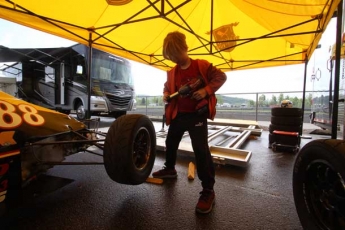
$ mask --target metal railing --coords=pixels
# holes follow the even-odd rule
[[[284,92],[265,92],[243,93],[216,94],[218,100],[216,118],[240,119],[243,120],[270,121],[271,117],[271,108],[274,107],[280,106],[280,100],[287,99],[291,100],[293,103],[293,107],[302,108],[303,91],[286,91]],[[137,96],[137,103],[136,110],[129,113],[139,113],[151,116],[163,117],[164,111],[164,104],[162,100],[162,95],[155,96]],[[321,91],[306,91],[305,96],[304,113],[303,122],[309,123],[310,119],[312,98],[321,98],[329,93],[326,89]],[[227,100],[226,97],[236,98]],[[230,101],[234,101],[234,103],[227,103]]]

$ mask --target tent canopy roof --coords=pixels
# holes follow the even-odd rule
[[[162,55],[162,44],[167,33],[177,30],[186,34],[189,54],[194,59],[206,59],[224,71],[269,67],[303,63],[308,60],[319,42],[322,34],[338,6],[340,0],[261,0],[157,0],[95,0],[91,1],[73,0],[46,1],[36,0],[0,0],[0,18],[4,19],[80,43],[93,46],[98,49],[132,60],[153,66],[160,69],[167,70],[174,66],[174,63],[164,59]]]
[[[71,47],[65,48],[66,47],[56,48],[41,48],[33,49],[35,48],[15,49],[10,49],[6,47],[0,45],[0,62],[20,62],[32,60],[37,60],[47,64],[48,66],[48,63],[56,61],[59,57],[60,56],[68,51]]]

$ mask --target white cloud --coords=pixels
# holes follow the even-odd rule
[[[11,48],[38,48],[55,47],[59,47],[70,46],[76,43],[75,42],[65,39],[52,35],[36,30],[11,22],[6,20],[0,19],[0,29],[1,27],[0,36],[0,45],[2,45]]]
[[[161,95],[163,94],[163,90],[164,84],[166,80],[166,71],[160,70],[156,68],[142,64],[137,62],[131,61],[132,65],[132,73],[134,77],[135,86],[136,94],[139,95],[145,95],[154,96]]]

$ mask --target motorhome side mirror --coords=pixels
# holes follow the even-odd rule
[[[78,74],[82,74],[83,73],[83,69],[82,65],[77,65],[77,69],[76,73]]]

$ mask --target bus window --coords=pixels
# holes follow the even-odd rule
[[[76,74],[83,74],[83,66],[81,65],[77,65]]]
[[[46,66],[45,69],[45,83],[47,83],[51,82],[55,83],[55,72],[53,68],[48,66]]]
[[[111,69],[100,66],[99,69],[99,78],[102,80],[106,80],[111,81],[111,71],[112,73]]]

